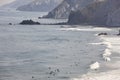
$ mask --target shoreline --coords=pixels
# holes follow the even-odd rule
[[[116,56],[116,55],[120,55],[119,50],[120,52],[120,45],[119,40],[120,42],[120,37],[116,35],[115,36],[113,32],[112,32],[113,30],[113,28],[111,32],[110,30],[111,34],[112,35],[99,36],[98,38],[103,41],[99,43],[92,43],[90,44],[97,45],[104,45],[106,46],[106,50],[105,48],[103,55],[102,53],[101,56],[102,57],[104,61],[103,63],[99,63],[102,64],[99,66],[105,66],[101,68],[107,67],[105,68],[110,68],[110,70],[101,72],[100,70],[100,72],[98,71],[99,72],[95,71],[91,72],[91,71],[86,74],[85,74],[80,77],[71,79],[72,80],[120,80],[120,64],[119,66],[120,62],[120,56]]]

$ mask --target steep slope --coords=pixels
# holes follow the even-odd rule
[[[29,4],[18,7],[17,10],[24,11],[39,11],[46,12],[47,10],[47,12],[51,10],[61,3],[62,0],[35,0],[30,3]]]
[[[106,9],[105,8],[109,8],[104,6],[107,6],[105,5],[105,1],[101,1],[103,2],[99,1],[94,3],[93,3],[84,8],[84,9],[76,11],[76,12],[70,14],[68,22],[70,24],[79,24],[83,23],[92,24],[101,24],[102,23],[103,25],[104,21],[106,21],[106,15],[107,17],[106,11],[107,13],[108,9]],[[103,8],[104,8],[105,9],[104,11]],[[79,16],[76,15],[77,13],[78,15]],[[81,17],[85,16],[84,17],[84,18]]]
[[[61,4],[54,9],[48,13],[49,14],[43,17],[50,18],[68,18],[69,15],[71,11],[75,11],[80,10],[87,6],[87,5],[97,1],[98,0],[64,0]]]
[[[119,26],[120,28],[120,7],[119,9],[110,14],[109,14],[107,22],[108,27],[109,26]]]
[[[120,0],[110,0],[110,3],[114,5],[112,5],[112,9],[113,11],[112,12],[108,14],[107,25],[110,26],[119,26],[120,28]]]
[[[85,8],[83,9],[76,12],[73,13],[75,14],[70,14],[68,22],[70,24],[78,24],[85,23],[89,24],[102,25],[107,25],[107,20],[109,24],[110,19],[109,21],[108,19],[111,15],[115,11],[120,8],[120,1],[116,0],[106,0],[104,1],[99,1],[89,5]],[[80,13],[78,17],[74,15],[77,14],[78,14],[78,12]],[[73,18],[70,16],[73,16],[77,18]],[[83,16],[85,17],[84,20],[83,19],[83,18],[80,17],[84,17]],[[81,23],[81,19],[82,19],[82,21],[83,21],[85,22],[82,22]],[[78,23],[75,23],[76,22]]]

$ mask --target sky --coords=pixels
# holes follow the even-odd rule
[[[0,6],[2,6],[3,5],[11,2],[15,0],[0,0]]]

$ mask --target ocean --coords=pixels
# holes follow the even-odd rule
[[[111,34],[117,33],[117,29],[96,27],[92,26],[70,25],[62,25],[62,27],[65,26],[61,29],[61,25],[20,25],[19,24],[22,20],[31,19],[35,21],[39,21],[39,22],[44,24],[49,23],[54,23],[65,22],[68,20],[60,19],[38,19],[38,17],[46,14],[47,13],[33,12],[24,12],[8,10],[8,11],[4,10],[0,10],[0,80],[100,80],[98,79],[107,80],[112,80],[115,72],[115,76],[116,80],[120,80],[119,73],[115,70],[120,70],[120,66],[115,67],[111,65],[116,62],[119,63],[120,57],[119,52],[114,52],[117,51],[113,49],[113,45],[116,43],[113,44],[109,41],[113,41],[114,40],[110,40],[112,36],[101,36],[103,37],[99,36],[96,35],[102,32],[108,32],[106,33],[113,35]],[[106,49],[112,50],[115,54],[109,57],[114,60],[108,62],[104,60],[102,55],[103,55]],[[92,70],[90,69],[90,65],[96,63],[94,62],[98,62],[100,65],[99,69]],[[107,73],[109,74],[109,71],[114,71],[111,78],[105,78],[109,76],[104,76],[104,78],[101,78],[101,76]],[[117,45],[117,49],[115,46],[115,49],[119,50],[119,44]],[[12,26],[7,24],[12,23]],[[116,78],[116,74],[117,76],[119,78]],[[117,38],[118,39],[118,43],[119,43],[119,39]],[[111,47],[109,46],[112,45]]]

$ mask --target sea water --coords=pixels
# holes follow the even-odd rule
[[[95,34],[106,31],[109,33],[110,29],[99,28],[95,28],[92,26],[80,26],[78,25],[74,26],[66,25],[62,25],[67,28],[62,28],[61,29],[61,25],[19,25],[18,23],[23,20],[26,19],[32,19],[36,21],[38,21],[42,23],[56,23],[65,21],[67,20],[65,20],[43,19],[39,20],[36,18],[43,14],[39,13],[35,13],[10,11],[1,11],[0,16],[0,80],[80,80],[75,77],[81,76],[90,72],[98,73],[102,72],[111,70],[103,65],[99,65],[101,66],[99,70],[90,70],[89,65],[97,61],[101,64],[104,64],[104,59],[103,61],[102,54],[103,54],[106,47],[105,45],[93,45],[94,43],[98,43],[103,41],[97,36]],[[69,27],[80,27],[78,28],[68,28]],[[8,25],[8,23],[12,23],[14,25]]]

